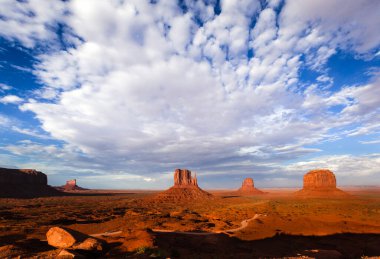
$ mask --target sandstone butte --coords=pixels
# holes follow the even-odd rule
[[[48,196],[54,196],[62,194],[57,190],[47,184],[48,182],[47,175],[41,172],[37,171],[33,169],[14,169],[0,168],[0,197],[9,198],[28,198]]]
[[[241,188],[239,188],[238,193],[244,195],[258,195],[263,194],[265,193],[261,191],[254,187],[254,182],[252,178],[245,178],[242,184]]]
[[[340,197],[348,196],[348,194],[341,190],[336,187],[336,178],[333,172],[327,169],[315,169],[317,170],[312,170],[305,174],[303,178],[303,189],[294,193],[298,196],[309,197]]]
[[[155,201],[174,202],[183,202],[194,200],[202,201],[204,200],[213,199],[214,197],[213,195],[199,188],[196,175],[192,176],[191,171],[186,169],[176,169],[174,173],[174,185],[170,188],[163,192],[158,194],[154,199]]]
[[[66,184],[62,186],[58,187],[55,188],[59,190],[62,191],[73,191],[88,190],[88,189],[83,188],[77,185],[77,183],[76,179],[74,179],[66,181]]]

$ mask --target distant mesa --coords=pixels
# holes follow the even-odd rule
[[[176,202],[196,200],[200,201],[204,200],[213,199],[214,197],[213,195],[199,188],[196,175],[192,176],[192,171],[185,169],[176,169],[174,173],[174,186],[163,192],[158,194],[154,199],[167,202]]]
[[[56,187],[58,190],[63,191],[75,191],[87,190],[89,189],[83,188],[77,185],[76,179],[74,179],[66,181],[66,184],[62,186],[58,187]]]
[[[29,198],[49,196],[55,196],[63,194],[47,184],[48,182],[47,175],[41,172],[34,169],[14,169],[0,168],[0,197],[5,198]]]
[[[265,194],[263,191],[259,190],[258,189],[254,187],[254,182],[252,178],[245,178],[240,189],[238,191],[239,194],[246,195],[256,195]]]
[[[341,190],[336,187],[336,178],[333,172],[327,169],[315,169],[317,170],[312,170],[305,174],[303,178],[303,189],[302,189],[294,194],[301,196],[320,197],[324,197],[347,196],[348,194]]]

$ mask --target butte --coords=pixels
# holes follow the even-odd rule
[[[0,198],[33,198],[37,197],[58,196],[63,194],[52,187],[48,185],[48,180],[47,175],[41,172],[37,171],[33,169],[16,169],[0,168]]]
[[[336,187],[336,178],[333,172],[329,170],[325,169],[315,169],[317,170],[312,170],[305,174],[303,178],[303,188],[295,193],[295,195],[303,197],[323,197],[327,198],[332,197],[344,197],[349,195]]]
[[[178,202],[203,201],[215,198],[213,195],[199,188],[197,181],[196,174],[193,178],[191,171],[186,169],[176,169],[174,173],[174,185],[167,190],[163,192],[158,194],[155,198],[156,201],[169,202],[173,203]]]
[[[258,189],[254,187],[254,182],[252,178],[245,178],[242,184],[241,188],[239,188],[237,192],[242,195],[258,195],[265,194],[263,191],[259,190]]]
[[[73,179],[71,180],[66,181],[66,184],[62,186],[58,187],[55,188],[59,190],[62,191],[74,191],[89,190],[85,188],[83,188],[77,185],[76,179]]]

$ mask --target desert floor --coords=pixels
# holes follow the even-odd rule
[[[158,202],[151,198],[156,192],[132,191],[99,191],[71,193],[70,196],[28,199],[0,199],[0,257],[11,254],[27,258],[35,256],[46,257],[54,257],[59,251],[46,243],[46,232],[53,226],[63,226],[104,239],[107,243],[107,250],[101,255],[91,255],[91,257],[128,258],[146,258],[150,257],[165,258],[240,258],[277,257],[356,258],[380,255],[380,189],[367,190],[358,188],[345,190],[352,195],[345,199],[317,199],[295,198],[292,194],[292,190],[266,190],[268,194],[243,198],[227,191],[212,191],[216,198],[211,201],[173,204]]]

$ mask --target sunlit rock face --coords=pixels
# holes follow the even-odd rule
[[[316,169],[318,170],[313,170],[304,175],[303,182],[303,188],[306,189],[332,189],[336,188],[336,179],[334,174],[332,171],[325,169]]]
[[[193,177],[191,171],[186,169],[176,169],[174,173],[174,187],[180,188],[197,187],[198,187],[196,175]]]
[[[258,194],[262,194],[265,193],[259,190],[254,187],[254,182],[252,178],[245,178],[240,189],[239,188],[238,192],[245,195],[253,194],[252,195]]]
[[[61,193],[46,184],[48,183],[47,175],[34,169],[14,169],[0,168],[0,197],[19,198],[27,198],[47,196],[55,196]]]
[[[310,171],[304,175],[303,180],[303,189],[295,193],[296,195],[306,197],[323,197],[327,198],[340,197],[345,197],[349,195],[341,190],[337,188],[336,178],[333,172],[327,169],[316,169]]]
[[[167,190],[157,195],[154,199],[155,201],[170,202],[183,202],[198,201],[202,201],[215,198],[213,195],[199,188],[196,175],[192,176],[192,171],[185,169],[176,169],[174,172],[174,185]]]

